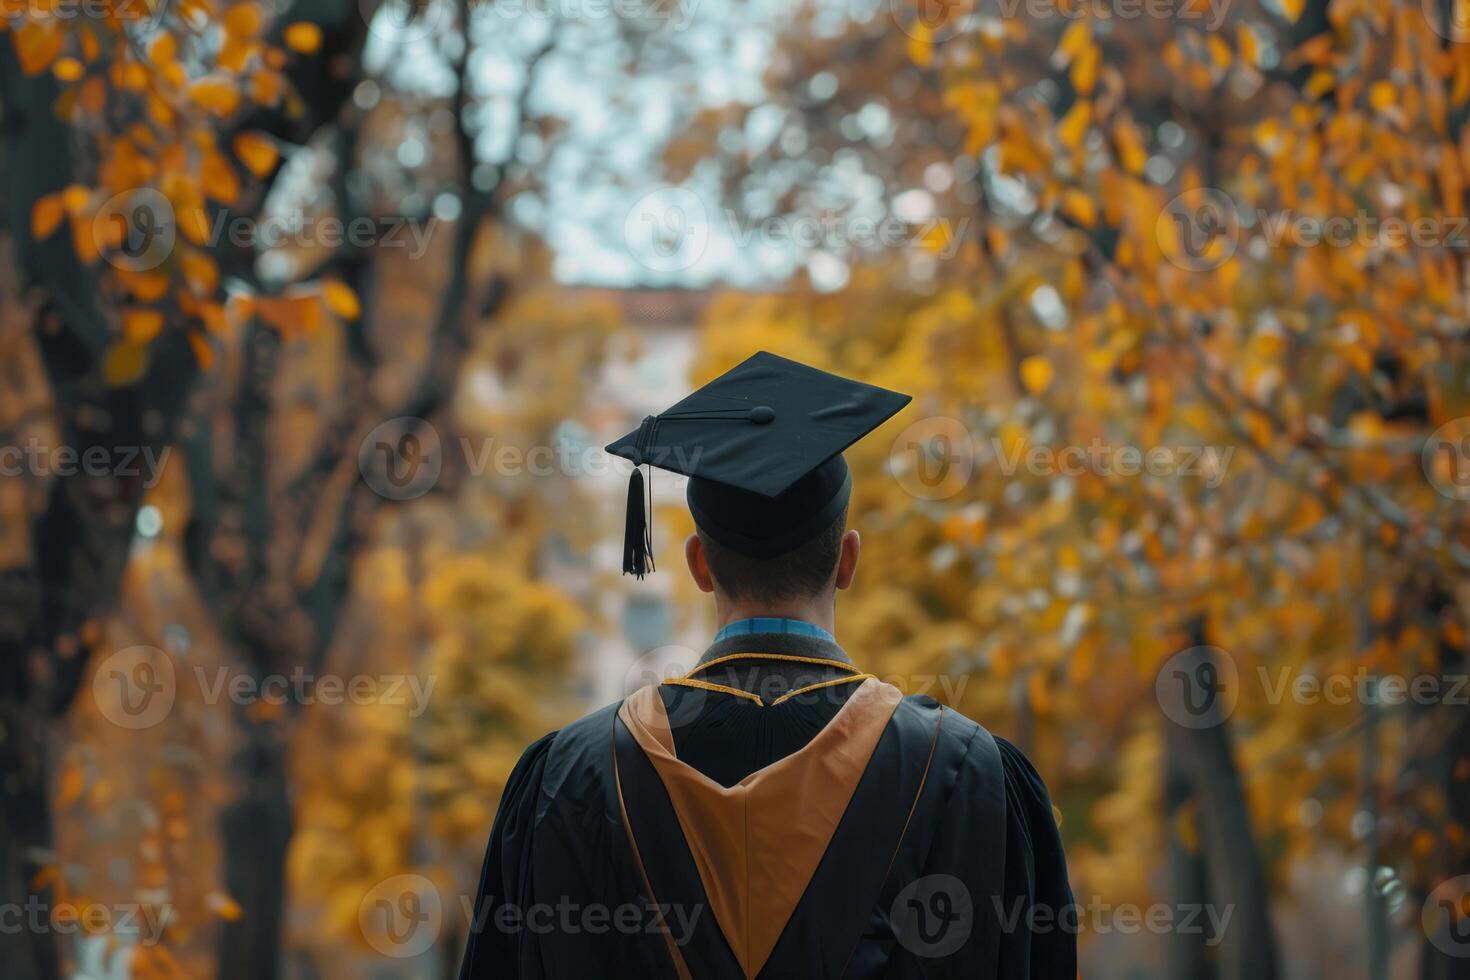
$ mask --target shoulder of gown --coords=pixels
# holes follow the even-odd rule
[[[1001,737],[994,737],[1002,760],[1006,789],[1007,813],[1007,841],[1002,912],[1002,943],[999,975],[1069,980],[1077,976],[1075,910],[1057,818],[1046,785],[1028,758],[1014,745]]]
[[[503,792],[483,861],[465,952],[461,963],[460,980],[503,975],[507,965],[518,963],[521,958],[516,933],[496,929],[494,925],[499,908],[509,903],[521,908],[527,904],[527,890],[530,884],[531,839],[541,787],[551,749],[559,732],[553,732],[536,741],[524,753],[510,774]]]
[[[1006,837],[1000,913],[1002,922],[998,976],[1072,980],[1076,977],[1076,934],[1061,924],[1073,904],[1059,830],[1046,785],[1025,755],[1009,741],[995,736],[1005,787]],[[486,850],[460,975],[461,980],[503,975],[507,966],[525,962],[521,933],[493,927],[500,905],[527,906],[533,901],[531,868],[533,829],[549,796],[560,792],[569,756],[577,756],[577,731],[588,718],[561,733],[554,732],[536,741],[526,750],[508,778]],[[944,835],[931,856],[930,873],[954,872],[975,852],[974,841],[962,833],[973,815],[975,768],[983,764],[979,740],[971,738],[948,808],[953,833]],[[562,733],[562,749],[553,752]]]
[[[963,948],[945,959],[930,962],[898,949],[884,976],[893,978],[929,975],[930,968],[965,970],[967,975],[1044,980],[1073,980],[1077,977],[1075,912],[1057,820],[1045,784],[1030,761],[1014,744],[987,731],[958,712],[946,711],[950,749],[962,754],[940,816],[938,831],[921,873],[958,881],[947,888],[962,887],[969,896],[974,919]],[[993,808],[1003,797],[1005,813],[1002,824]]]

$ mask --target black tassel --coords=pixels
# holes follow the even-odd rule
[[[623,574],[631,574],[641,580],[646,574],[655,570],[652,553],[650,514],[645,504],[645,481],[641,469],[635,466],[630,477],[626,512]],[[651,506],[651,498],[647,503]]]

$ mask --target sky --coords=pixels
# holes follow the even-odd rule
[[[933,201],[924,189],[892,194],[854,151],[815,161],[801,160],[806,142],[799,117],[772,101],[764,80],[783,31],[830,34],[886,13],[882,0],[840,3],[821,0],[804,12],[785,0],[500,0],[478,9],[470,28],[475,105],[471,122],[480,157],[488,163],[514,159],[508,215],[515,224],[541,237],[553,250],[555,279],[573,285],[775,288],[804,268],[817,288],[838,289],[846,282],[851,248],[876,248],[932,213]],[[463,43],[450,2],[432,0],[419,18],[405,21],[404,7],[387,4],[376,16],[365,55],[368,70],[403,97],[442,100],[454,92],[453,64]],[[701,110],[732,105],[751,108],[742,129],[728,129],[685,179],[669,182],[661,154]],[[738,215],[720,195],[731,162],[779,142],[784,164],[739,182]],[[842,121],[842,132],[856,142],[892,140],[893,125],[887,107],[874,101]],[[531,75],[528,109],[533,117],[557,120],[553,138],[521,134],[514,121],[533,52],[552,44]],[[424,165],[426,140],[407,132],[394,164],[410,168]],[[805,218],[773,215],[772,208],[795,185],[803,190]],[[805,98],[821,100],[836,94],[837,77],[822,71],[806,81]],[[409,205],[456,213],[441,195],[415,192]]]

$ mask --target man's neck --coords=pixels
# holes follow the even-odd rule
[[[760,618],[774,618],[791,619],[813,624],[829,634],[835,634],[835,602],[801,602],[768,604],[723,603],[716,599],[717,629],[742,620]]]

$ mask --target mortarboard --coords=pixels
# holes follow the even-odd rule
[[[848,504],[851,480],[841,452],[906,406],[911,396],[845,378],[763,351],[757,353],[660,414],[646,417],[638,428],[605,447],[607,451],[633,461],[635,468],[630,478],[623,570],[640,578],[653,567],[644,479],[639,466],[647,465],[689,476],[687,501],[698,527],[725,547],[757,559],[773,558],[806,542],[830,525]]]

